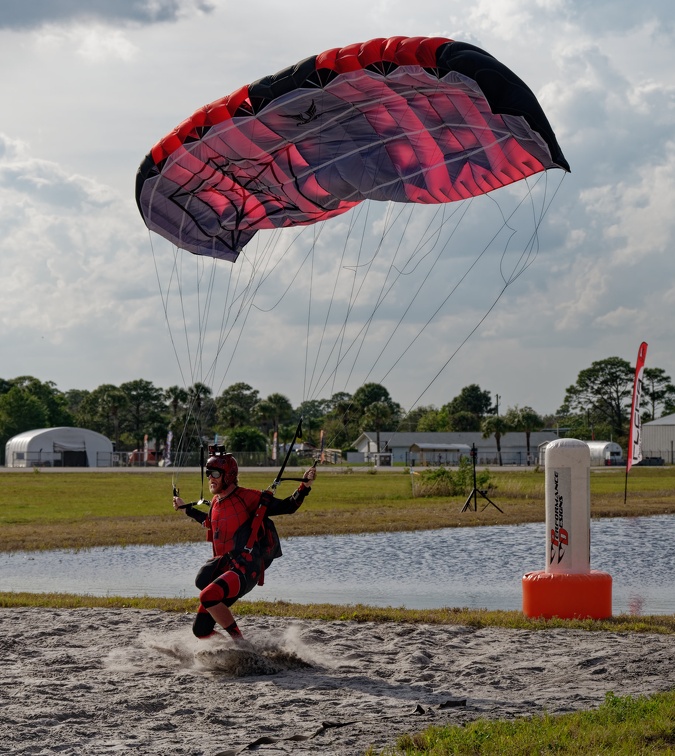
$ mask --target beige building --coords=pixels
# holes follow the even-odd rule
[[[643,460],[650,458],[662,458],[666,464],[675,464],[675,414],[671,414],[643,424],[641,429],[642,433],[642,448]]]

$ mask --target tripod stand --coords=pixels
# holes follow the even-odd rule
[[[473,500],[473,511],[477,511],[477,497],[479,496],[487,501],[487,504],[484,506],[482,512],[490,504],[503,514],[503,511],[487,496],[485,491],[477,489],[476,472],[476,467],[477,449],[474,442],[471,449],[470,454],[472,459],[473,469],[473,488],[466,501],[461,511],[464,512],[472,509],[471,504]]]

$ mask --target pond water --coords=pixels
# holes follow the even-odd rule
[[[463,528],[397,533],[292,538],[282,541],[284,554],[267,572],[265,585],[255,589],[247,598],[254,600],[285,600],[300,603],[321,602],[414,608],[464,607],[512,610],[521,608],[523,573],[544,568],[546,543],[543,523],[521,525]],[[99,595],[187,597],[198,595],[192,581],[197,570],[211,554],[208,543],[156,547],[140,546],[0,554],[0,591],[65,592]],[[609,572],[613,579],[613,613],[675,614],[675,560],[670,549],[675,535],[675,515],[594,520],[591,525],[591,568]]]

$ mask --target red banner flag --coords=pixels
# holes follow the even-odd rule
[[[629,431],[626,472],[628,472],[633,464],[640,462],[642,458],[642,446],[640,412],[640,404],[643,382],[643,374],[648,344],[644,341],[639,347],[635,373]]]

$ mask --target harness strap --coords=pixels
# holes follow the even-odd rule
[[[246,552],[250,555],[257,540],[259,531],[267,510],[267,505],[264,494],[263,494],[251,524],[251,532],[244,550]]]
[[[251,532],[246,545],[243,550],[242,556],[246,559],[251,560],[253,549],[257,540],[260,529],[267,510],[267,502],[270,495],[265,492],[262,492],[259,504],[251,523]],[[264,583],[265,567],[264,562],[262,562],[258,585],[262,586]]]

